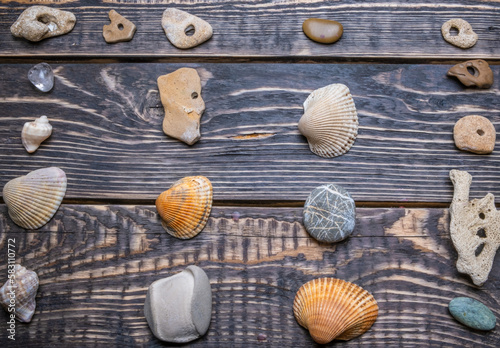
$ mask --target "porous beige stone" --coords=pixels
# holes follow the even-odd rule
[[[458,64],[454,66],[448,70],[447,75],[457,77],[462,84],[468,87],[490,88],[493,83],[493,73],[487,62],[483,60],[480,59],[476,60],[471,60]],[[473,74],[469,73],[469,69],[473,70]]]
[[[462,118],[455,124],[453,133],[455,144],[459,149],[479,154],[488,154],[492,152],[494,148],[496,139],[496,132],[493,124],[485,117],[476,115],[470,115]]]
[[[22,37],[30,41],[36,42],[47,38],[65,34],[71,31],[74,27],[76,22],[76,18],[73,13],[44,6],[32,6],[25,10],[11,27],[11,33],[17,37]]]
[[[163,105],[165,110],[165,117],[163,123],[163,130],[165,134],[191,145],[198,141],[200,137],[200,119],[205,109],[205,104],[201,96],[201,83],[200,78],[196,70],[191,68],[182,68],[166,75],[160,76],[157,81],[161,99]]]
[[[489,193],[482,199],[474,199],[469,202],[469,191],[472,180],[472,176],[465,171],[451,170],[449,174],[451,180],[454,186],[454,193],[452,202],[450,206],[450,213],[451,217],[450,226],[450,233],[452,241],[458,253],[457,270],[461,273],[469,274],[474,284],[481,287],[487,280],[492,267],[494,258],[497,250],[500,246],[500,211],[496,211],[493,194]]]
[[[114,10],[111,10],[108,15],[111,22],[109,25],[103,25],[103,37],[107,43],[114,43],[130,41],[133,37],[136,31],[136,26],[129,20],[122,16]]]
[[[162,26],[169,41],[178,48],[185,49],[191,48],[201,44],[211,38],[213,31],[211,25],[203,19],[180,10],[174,8],[170,8],[164,11],[162,19]],[[194,34],[190,35],[190,30],[194,30]]]
[[[468,22],[459,18],[455,18],[448,21],[443,24],[441,30],[443,38],[448,42],[458,47],[465,49],[473,47],[477,41],[478,37]],[[452,28],[458,29],[458,34],[453,36],[450,30]]]

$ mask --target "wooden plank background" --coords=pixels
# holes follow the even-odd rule
[[[151,334],[144,317],[143,306],[148,284],[195,264],[207,271],[213,290],[213,312],[209,333],[189,346],[218,347],[315,346],[308,333],[296,323],[291,309],[296,290],[308,280],[329,275],[356,283],[371,292],[379,302],[380,314],[372,329],[352,341],[331,343],[334,347],[499,347],[499,329],[484,333],[468,329],[451,318],[446,305],[456,296],[469,296],[484,302],[500,319],[500,257],[496,258],[489,280],[480,288],[455,270],[456,253],[449,236],[449,206],[453,191],[448,175],[450,169],[468,170],[474,177],[470,197],[479,198],[490,192],[500,197],[500,157],[497,149],[488,156],[459,151],[454,145],[452,131],[456,120],[471,114],[486,116],[500,130],[500,3],[496,1],[317,1],[311,0],[221,1],[157,0],[77,1],[0,1],[0,187],[13,178],[42,167],[58,166],[68,174],[68,192],[56,216],[41,229],[26,231],[13,223],[0,200],[0,284],[6,280],[7,239],[16,238],[17,262],[39,273],[40,281],[36,312],[30,324],[17,323],[16,342],[8,341],[4,323],[0,325],[0,346],[26,347],[165,346]],[[359,136],[348,154],[326,160],[313,154],[297,128],[305,100],[311,91],[332,83],[346,83],[354,97],[360,120]],[[161,130],[163,111],[156,82],[157,77],[185,66],[196,68],[201,77],[206,110],[202,118],[201,140],[191,147],[167,137]],[[179,178],[191,175],[207,175],[214,187],[214,207],[206,229],[192,240],[177,240],[164,232],[153,204],[158,194]],[[302,206],[312,188],[331,181],[350,190],[358,207],[355,233],[348,240],[332,245],[321,244],[309,237],[302,224]],[[10,27],[22,11],[31,4],[45,4],[74,12],[78,21],[71,34],[33,43],[11,36]],[[162,12],[172,5],[209,21],[215,30],[211,40],[191,50],[178,50],[168,42],[160,25]],[[488,90],[466,88],[445,73],[452,65],[471,58],[486,58],[494,71],[495,84]],[[344,24],[344,37],[334,45],[317,44],[304,37],[300,24],[309,17],[332,18]],[[457,17],[469,20],[480,39],[469,51],[444,42],[439,29],[446,20]],[[109,23],[107,13],[113,8],[138,25],[132,42],[109,45],[102,39],[102,26]],[[55,129],[34,155],[26,153],[19,138],[24,123],[45,114]],[[29,68],[43,60],[51,64],[56,78],[54,90],[46,94],[37,91],[26,78]],[[0,323],[8,316],[1,311]]]

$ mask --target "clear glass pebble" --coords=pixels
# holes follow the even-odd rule
[[[28,77],[32,84],[42,92],[49,92],[53,88],[54,82],[54,77],[52,69],[50,65],[46,63],[41,63],[34,66],[29,70]]]

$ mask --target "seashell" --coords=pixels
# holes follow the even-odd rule
[[[210,325],[212,308],[212,292],[209,279],[205,272],[199,267],[191,265],[183,271],[172,276],[155,281],[149,286],[144,306],[144,314],[151,330],[158,339],[168,342],[185,343],[195,340],[206,333]]]
[[[357,113],[353,99],[347,86],[340,84],[332,84],[316,90],[311,93],[304,103],[304,114],[301,118],[298,125],[299,131],[307,138],[309,145],[311,151],[317,155],[328,158],[339,156],[347,152],[353,144],[356,138],[358,131],[358,118]]]
[[[294,300],[293,309],[295,318],[299,324],[308,330],[315,342],[322,344],[328,343],[335,339],[342,340],[349,340],[366,332],[374,323],[378,315],[378,304],[372,295],[362,288],[352,283],[333,278],[318,278],[305,283],[298,291]]]
[[[156,201],[156,207],[162,219],[162,225],[168,233],[175,237],[182,239],[188,239],[197,235],[206,226],[211,209],[213,192],[211,182],[205,176],[194,176],[192,177],[186,177],[177,181],[166,191],[160,194]]]
[[[52,132],[52,127],[49,122],[47,116],[42,116],[36,119],[32,122],[26,122],[24,125],[21,136],[22,138],[22,142],[28,153],[32,153],[35,152],[42,142],[50,136]]]
[[[14,277],[9,278],[5,284],[0,289],[0,302],[3,308],[10,314],[14,314],[17,319],[22,322],[30,322],[35,311],[36,303],[35,299],[39,284],[38,276],[34,271],[30,271],[17,263],[14,267],[14,273],[9,273],[9,276],[13,275]],[[14,313],[11,308],[16,308]],[[9,265],[9,271],[11,270],[11,265]]]
[[[3,189],[3,198],[8,208],[9,215],[16,224],[26,229],[37,229],[44,225],[51,219],[58,209],[66,191],[67,183],[65,172],[59,168],[55,167],[49,167],[36,170],[31,172],[25,176],[18,177],[8,182]]]

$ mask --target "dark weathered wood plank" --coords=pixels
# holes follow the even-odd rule
[[[38,273],[40,280],[36,312],[30,324],[17,324],[16,346],[44,347],[137,346],[162,346],[151,334],[144,318],[143,305],[147,288],[154,280],[174,274],[190,264],[198,264],[208,273],[213,289],[213,309],[211,325],[207,335],[191,345],[207,347],[234,346],[281,346],[300,347],[313,345],[308,333],[295,322],[291,308],[296,291],[305,281],[324,276],[332,276],[354,282],[371,292],[379,303],[380,313],[375,325],[364,335],[349,342],[336,342],[335,346],[382,347],[386,346],[451,347],[496,347],[500,339],[499,330],[486,333],[472,331],[455,321],[447,311],[448,301],[457,296],[469,296],[481,300],[499,317],[500,313],[500,258],[497,257],[488,282],[481,288],[474,286],[468,277],[459,274],[455,269],[456,253],[448,234],[448,211],[440,209],[358,209],[355,233],[346,241],[333,245],[319,244],[308,236],[301,223],[302,210],[298,208],[261,208],[215,207],[205,230],[192,240],[177,240],[162,231],[154,206],[93,206],[63,205],[50,223],[38,231],[24,231],[13,224],[7,216],[6,206],[0,205],[0,283],[6,278],[7,238],[16,238],[17,261]],[[0,342],[7,342],[6,332],[1,324]],[[258,342],[257,334],[267,335],[266,341]],[[2,310],[0,318],[3,323],[7,315]]]
[[[30,56],[51,57],[145,57],[149,58],[174,57],[217,57],[223,59],[234,57],[296,57],[306,59],[317,57],[346,58],[457,58],[489,57],[493,59],[500,59],[500,4],[496,0],[482,1],[436,1],[403,2],[394,0],[384,1],[313,1],[301,0],[275,1],[271,0],[251,1],[189,1],[107,1],[60,1],[14,2],[3,0],[0,9],[0,57]],[[78,22],[70,34],[36,43],[13,37],[10,32],[10,27],[24,9],[34,3],[45,4],[74,12]],[[215,33],[209,42],[190,50],[179,50],[169,43],[161,27],[161,19],[164,9],[172,6],[192,13],[210,22]],[[323,45],[311,41],[301,32],[302,21],[311,17],[335,19],[344,25],[344,34],[341,40],[334,45]],[[468,20],[479,37],[478,43],[471,49],[465,50],[452,46],[443,40],[440,29],[444,22],[456,17]],[[107,14],[113,8],[137,25],[137,32],[132,42],[109,45],[102,38],[102,26],[109,23]]]
[[[166,136],[162,131],[163,108],[160,102],[156,78],[186,65],[180,64],[54,64],[56,85],[48,95],[37,91],[29,82],[26,75],[31,64],[6,64],[1,66],[3,74],[0,85],[0,188],[9,180],[38,168],[56,165],[66,171],[69,181],[66,199],[89,199],[152,200],[179,178],[190,175],[205,175],[213,182],[215,200],[269,200],[304,201],[312,189],[321,183],[332,182],[345,186],[358,201],[395,202],[450,202],[453,189],[447,173],[453,168],[467,170],[473,175],[472,196],[481,198],[489,191],[500,197],[500,156],[497,148],[491,155],[478,155],[461,151],[455,147],[452,135],[454,123],[463,116],[474,114],[488,117],[499,130],[500,120],[500,104],[498,82],[489,90],[465,89],[457,80],[445,76],[450,65],[294,64],[188,64],[198,70],[204,84],[202,95],[207,106],[202,119],[201,140],[191,147]],[[298,131],[297,124],[303,112],[302,104],[311,91],[331,83],[345,83],[350,87],[358,110],[360,126],[358,138],[348,154],[332,159],[320,158],[310,151],[306,140]],[[22,146],[20,137],[23,124],[43,114],[48,116],[54,128],[52,136],[33,154],[28,154]],[[499,65],[494,65],[495,82],[500,80]]]

